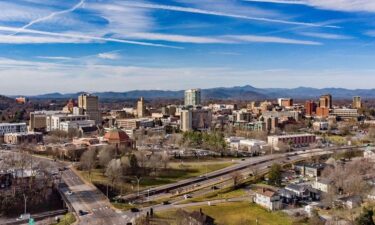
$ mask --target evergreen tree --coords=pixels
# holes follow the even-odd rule
[[[358,225],[375,225],[373,218],[374,213],[372,209],[364,208],[362,213],[360,215],[355,221],[355,224]]]

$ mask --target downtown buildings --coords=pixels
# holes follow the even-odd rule
[[[201,90],[199,89],[190,89],[185,91],[184,100],[184,105],[187,106],[194,106],[201,105]]]

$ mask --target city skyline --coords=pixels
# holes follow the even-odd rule
[[[214,1],[210,0],[194,1],[180,0],[160,1],[72,0],[62,2],[55,0],[31,0],[23,1],[17,0],[12,2],[0,1],[0,6],[5,10],[0,17],[0,75],[3,79],[0,85],[1,94],[10,95],[25,94],[32,95],[55,92],[70,93],[85,90],[90,92],[142,90],[182,90],[195,87],[204,88],[250,85],[262,88],[290,88],[304,86],[319,88],[329,87],[358,88],[372,88],[371,84],[375,81],[373,74],[375,68],[372,64],[375,36],[375,25],[371,22],[374,18],[375,4],[369,0],[354,1],[346,0],[335,1],[311,0],[230,0]]]

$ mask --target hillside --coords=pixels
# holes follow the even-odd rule
[[[349,99],[353,96],[360,96],[364,98],[375,98],[375,89],[355,89],[355,90],[340,88],[325,88],[321,89],[305,87],[291,88],[292,89],[282,88],[258,88],[248,85],[244,86],[228,87],[222,87],[206,89],[202,89],[202,97],[205,99],[221,99],[226,100],[230,99],[243,100],[253,100],[268,99],[280,97],[290,97],[298,99],[314,99],[323,94],[329,93],[336,99]],[[184,91],[182,90],[175,91],[161,90],[133,90],[135,91],[119,92],[94,92],[93,94],[98,96],[103,99],[136,99],[142,96],[148,99],[182,99],[184,95]],[[30,98],[49,99],[61,99],[76,98],[81,92],[76,93],[63,94],[59,93],[53,93],[35,96],[29,96]]]

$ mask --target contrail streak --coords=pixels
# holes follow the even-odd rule
[[[48,20],[56,16],[61,15],[63,14],[72,12],[81,7],[85,2],[85,0],[80,0],[80,2],[79,3],[75,5],[71,8],[65,10],[54,12],[46,16],[38,18],[29,22],[29,23],[20,28],[19,29],[19,30],[14,33],[13,33],[8,36],[12,36],[17,34],[23,30],[24,30],[35,24],[39,23],[40,22]]]

